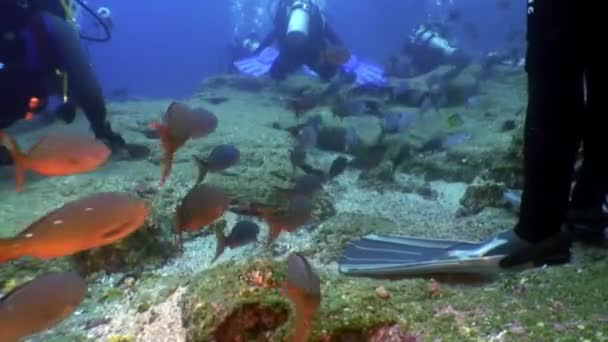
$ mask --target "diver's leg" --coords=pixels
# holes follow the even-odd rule
[[[532,243],[537,243],[559,233],[567,211],[574,165],[581,138],[581,119],[584,108],[583,71],[580,54],[575,40],[565,44],[561,39],[569,39],[569,34],[553,34],[561,29],[572,30],[574,25],[563,11],[567,9],[566,2],[561,0],[538,0],[533,3],[533,12],[528,17],[528,46],[526,68],[528,75],[528,107],[524,135],[524,186],[519,221],[515,230],[518,236]]]
[[[608,164],[606,160],[606,153],[608,149],[608,140],[606,140],[606,130],[608,126],[608,116],[600,106],[600,82],[607,76],[606,69],[603,65],[608,57],[604,50],[594,49],[596,42],[591,24],[587,32],[593,32],[585,36],[587,49],[585,57],[586,61],[585,77],[587,94],[587,99],[583,130],[583,161],[578,180],[573,192],[569,215],[570,227],[582,238],[594,240],[603,238],[603,231],[608,224],[608,216],[601,210],[608,191]]]
[[[78,34],[71,24],[60,18],[52,15],[46,14],[44,17],[49,33],[51,45],[56,54],[57,63],[60,69],[64,71],[68,74],[68,84],[70,96],[81,106],[90,122],[94,132],[102,131],[106,121],[106,108],[101,87],[96,77],[93,69],[81,45]],[[63,89],[54,89],[62,93]]]
[[[278,56],[274,62],[270,70],[270,75],[272,79],[280,81],[284,80],[291,73],[295,72],[300,65],[300,63],[296,63],[295,58],[291,57],[286,53],[282,51]]]

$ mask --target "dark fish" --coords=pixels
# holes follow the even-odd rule
[[[356,155],[355,159],[350,162],[349,166],[362,170],[370,170],[376,167],[383,161],[385,154],[388,149],[388,146],[381,144],[380,144],[369,147],[363,151]]]
[[[384,116],[383,120],[381,125],[383,134],[395,134],[400,133],[404,131],[410,127],[414,119],[414,114],[407,112],[390,112]]]
[[[302,225],[306,224],[310,219],[313,211],[313,206],[312,199],[307,196],[296,196],[290,199],[289,206],[285,212],[281,213],[275,213],[272,209],[262,207],[257,209],[258,214],[262,216],[269,226],[268,244],[276,239],[282,231],[292,232],[293,231]]]
[[[183,231],[197,231],[203,227],[211,224],[221,217],[230,204],[230,199],[227,193],[223,189],[203,183],[192,188],[184,198],[176,211],[175,217],[176,241],[181,248],[181,235]]]
[[[309,196],[322,189],[323,178],[316,175],[310,174],[297,177],[292,188],[286,189],[275,187],[278,192],[289,197],[304,196]]]
[[[300,170],[301,169],[308,175],[313,175],[318,177],[321,179],[325,179],[325,172],[322,170],[316,169],[310,165],[306,164],[303,164],[299,165]]]
[[[517,127],[517,123],[513,120],[509,119],[509,120],[504,121],[501,127],[500,131],[503,132],[507,132],[512,130],[516,128]]]
[[[78,307],[84,298],[86,290],[86,283],[81,277],[74,273],[68,272],[58,272],[56,273],[48,273],[20,286],[12,291],[0,301],[0,341],[15,342],[35,333],[48,329],[64,319]]]
[[[323,150],[335,152],[347,152],[360,143],[360,139],[355,129],[351,127],[347,128],[339,127],[322,127],[319,131],[317,137],[317,147]]]
[[[209,102],[210,103],[216,105],[229,101],[229,98],[225,97],[209,97],[207,98],[203,98],[203,101]]]
[[[321,282],[319,277],[306,258],[302,255],[298,253],[291,253],[287,260],[287,279],[282,288],[282,294],[288,298],[294,305],[296,314],[294,336],[294,342],[303,342],[307,341],[310,334],[314,317],[320,306],[321,300]]]
[[[208,172],[218,172],[223,171],[235,165],[240,160],[240,151],[235,146],[227,144],[223,144],[215,147],[207,157],[203,159],[196,156],[193,156],[199,170],[198,176],[195,184],[198,184],[203,181]]]
[[[305,165],[306,155],[306,148],[302,146],[296,144],[292,150],[290,150],[290,160],[292,167],[292,173],[296,174],[295,173],[297,168],[301,166],[301,165]]]
[[[318,135],[317,130],[314,126],[308,125],[301,129],[298,135],[296,144],[305,148],[310,147],[315,147],[317,143],[317,137]]]
[[[306,94],[303,94],[291,99],[287,103],[287,108],[293,112],[298,117],[314,108],[319,104],[321,99],[319,95],[314,93],[310,93]]]
[[[338,157],[333,161],[331,165],[328,173],[328,177],[330,180],[333,179],[344,172],[348,163],[348,159],[342,156]]]
[[[173,162],[174,153],[190,139],[196,139],[208,135],[216,129],[218,122],[217,117],[212,113],[202,108],[191,109],[187,105],[177,102],[173,102],[168,108],[161,121],[152,125],[159,133],[164,152],[163,166],[160,184],[162,186],[170,174]]]
[[[225,236],[224,232],[219,226],[215,227],[215,231],[217,239],[216,254],[212,262],[214,262],[224,251],[227,246],[233,249],[244,246],[245,245],[257,241],[257,237],[259,233],[259,227],[256,223],[249,221],[241,221],[236,223],[229,235]]]

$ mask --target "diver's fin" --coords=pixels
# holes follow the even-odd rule
[[[492,273],[499,270],[499,262],[505,255],[484,256],[483,251],[479,250],[488,242],[476,243],[454,240],[425,239],[372,234],[349,243],[339,261],[339,272],[349,275],[372,276],[405,276],[446,273]]]
[[[253,77],[259,77],[265,74],[269,71],[279,54],[279,51],[272,47],[269,47],[261,51],[259,55],[242,59],[234,62],[234,65],[240,72]]]

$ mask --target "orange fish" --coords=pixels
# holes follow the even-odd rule
[[[336,65],[342,65],[348,62],[351,57],[350,51],[346,48],[342,46],[334,45],[333,46],[329,46],[322,50],[320,58],[322,63],[326,63]]]
[[[295,318],[294,342],[307,342],[311,332],[313,319],[321,304],[321,294],[320,279],[305,257],[298,253],[293,253],[288,257],[287,264],[287,280],[281,290],[282,294],[288,298],[293,303],[295,310],[296,320]]]
[[[78,252],[113,243],[127,236],[143,225],[145,220],[149,213],[148,205],[144,201],[130,197],[127,193],[107,192],[94,194],[65,204],[33,223],[16,237],[4,239],[0,239],[0,263],[26,256],[35,257],[41,259],[50,259],[74,254]]]
[[[46,274],[20,286],[9,293],[0,303],[0,341],[7,342],[16,342],[32,334],[45,330],[63,320],[77,308],[84,298],[86,290],[86,283],[81,277],[74,273],[68,272],[56,272]]]
[[[0,132],[0,144],[6,147],[10,152],[15,168],[17,191],[22,191],[24,180],[26,170],[31,170],[39,174],[47,176],[62,176],[89,172],[94,170],[108,160],[111,152],[107,146],[91,137],[78,135],[48,135],[42,138],[34,145],[29,150],[26,154],[22,153],[14,139],[5,133]]]
[[[302,225],[306,224],[310,219],[313,209],[312,200],[305,196],[297,196],[291,199],[288,209],[285,213],[277,213],[273,210],[269,208],[256,208],[257,212],[262,216],[269,226],[269,230],[268,243],[270,243],[278,237],[281,231],[286,231],[291,232]]]
[[[221,217],[228,207],[230,203],[230,198],[222,189],[203,183],[192,188],[182,201],[176,212],[175,218],[176,238],[176,242],[180,248],[182,244],[181,233],[184,231],[196,231],[203,227],[211,224]]]
[[[215,130],[218,123],[218,119],[213,113],[201,108],[191,109],[187,105],[177,102],[173,102],[168,108],[161,122],[153,123],[151,127],[158,131],[164,152],[163,165],[160,186],[162,186],[170,174],[172,166],[174,153],[190,139],[200,138],[209,134]]]

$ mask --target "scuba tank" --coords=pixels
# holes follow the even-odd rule
[[[447,40],[443,38],[436,33],[431,30],[424,25],[420,25],[414,32],[411,37],[412,44],[414,43],[442,51],[446,56],[451,56],[457,49],[452,47]]]
[[[288,19],[286,37],[288,44],[294,47],[299,47],[305,44],[309,37],[309,29],[311,18],[311,13],[313,9],[313,4],[308,0],[295,0],[287,10]]]

